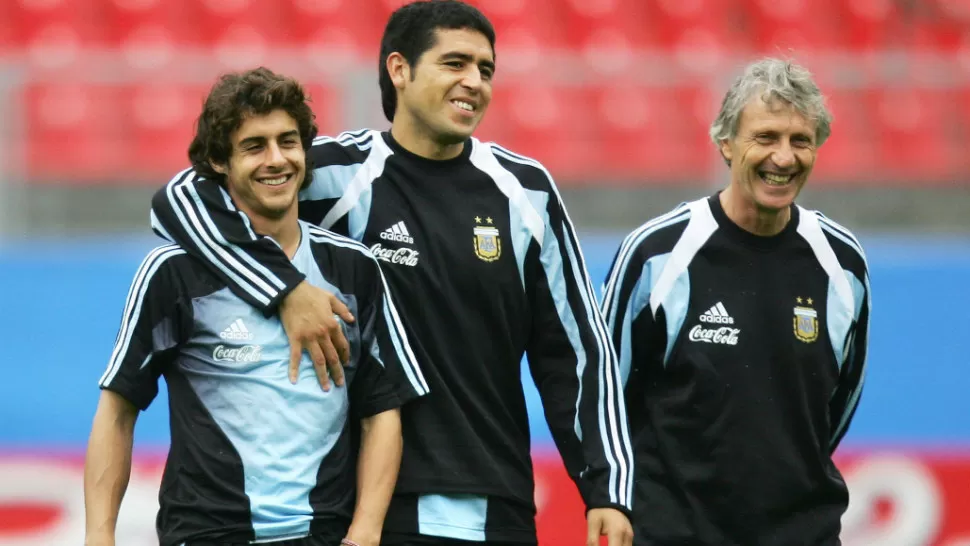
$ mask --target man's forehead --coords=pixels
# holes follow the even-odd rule
[[[437,28],[435,32],[435,42],[429,50],[437,55],[442,55],[453,52],[471,56],[477,61],[485,61],[494,62],[494,51],[486,36],[479,31],[465,28],[457,29]]]
[[[295,119],[286,112],[282,110],[275,110],[268,113],[247,113],[243,115],[239,126],[235,133],[236,138],[239,140],[258,136],[263,137],[274,136],[298,130],[298,125]]]
[[[749,100],[742,111],[742,121],[746,120],[755,124],[762,124],[781,119],[797,124],[814,128],[815,123],[791,103],[779,97],[771,96],[756,95]]]

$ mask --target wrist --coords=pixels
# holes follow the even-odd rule
[[[105,532],[93,532],[85,534],[84,546],[114,546],[115,542],[113,533]]]
[[[352,524],[346,534],[343,544],[345,546],[378,546],[381,538],[381,527],[377,526],[356,524]]]

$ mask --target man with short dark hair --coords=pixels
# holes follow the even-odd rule
[[[385,544],[537,543],[529,425],[520,373],[522,357],[527,356],[556,445],[587,506],[588,544],[607,534],[611,546],[629,544],[632,456],[614,352],[596,302],[577,237],[550,174],[539,162],[471,137],[489,106],[496,67],[493,26],[475,7],[455,1],[410,2],[390,15],[380,47],[380,81],[383,108],[392,125],[389,132],[363,130],[317,140],[309,153],[316,168],[313,184],[301,193],[300,218],[363,242],[381,260],[431,393],[403,410],[404,450],[401,473],[385,527]],[[248,235],[243,217],[228,207],[217,185],[190,171],[178,175],[153,201],[156,224],[216,270],[234,290],[264,313],[279,312],[284,324],[313,324],[312,332],[327,331],[333,316],[324,294],[301,294],[301,278],[271,241]]]
[[[161,485],[157,530],[161,546],[206,546],[260,542],[291,546],[335,546],[340,543],[377,546],[399,468],[402,442],[399,406],[427,391],[376,260],[361,244],[297,220],[297,194],[308,178],[306,152],[318,129],[299,83],[262,68],[222,77],[208,95],[189,153],[195,169],[226,191],[227,205],[246,214],[252,234],[269,238],[311,284],[331,291],[359,318],[344,327],[354,353],[346,368],[346,389],[321,390],[314,381],[290,382],[288,375],[290,348],[279,319],[262,315],[228,289],[225,283],[176,244],[151,250],[134,278],[109,366],[100,381],[102,391],[89,442],[85,468],[86,546],[113,546],[116,521],[130,470],[133,431],[138,412],[147,408],[157,394],[160,376],[168,385],[172,442]],[[310,359],[302,359],[297,374],[312,381],[315,374]]]

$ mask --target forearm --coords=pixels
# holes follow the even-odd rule
[[[400,414],[398,409],[386,411],[372,417],[362,420],[362,438],[358,464],[357,481],[358,490],[355,510],[348,537],[362,546],[379,542],[384,520],[396,483],[400,465],[402,449]]]
[[[121,503],[130,478],[132,445],[135,416],[124,412],[112,411],[102,402],[94,419],[86,456],[84,476],[84,491],[87,546],[113,545],[116,525]]]

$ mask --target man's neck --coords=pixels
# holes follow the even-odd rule
[[[789,207],[779,210],[771,210],[760,208],[752,201],[747,200],[733,184],[720,193],[719,199],[726,216],[737,225],[748,232],[761,236],[771,236],[776,235],[782,231],[791,219],[791,212]]]
[[[427,159],[436,160],[446,160],[455,158],[461,154],[464,146],[463,142],[452,144],[443,144],[436,142],[428,132],[420,130],[410,119],[400,116],[396,116],[390,131],[392,136],[397,143],[405,149],[414,154]]]
[[[292,259],[298,250],[301,240],[301,231],[298,218],[298,209],[294,207],[281,218],[270,218],[252,213],[244,210],[250,218],[253,230],[257,233],[271,238],[279,244],[288,258]]]

